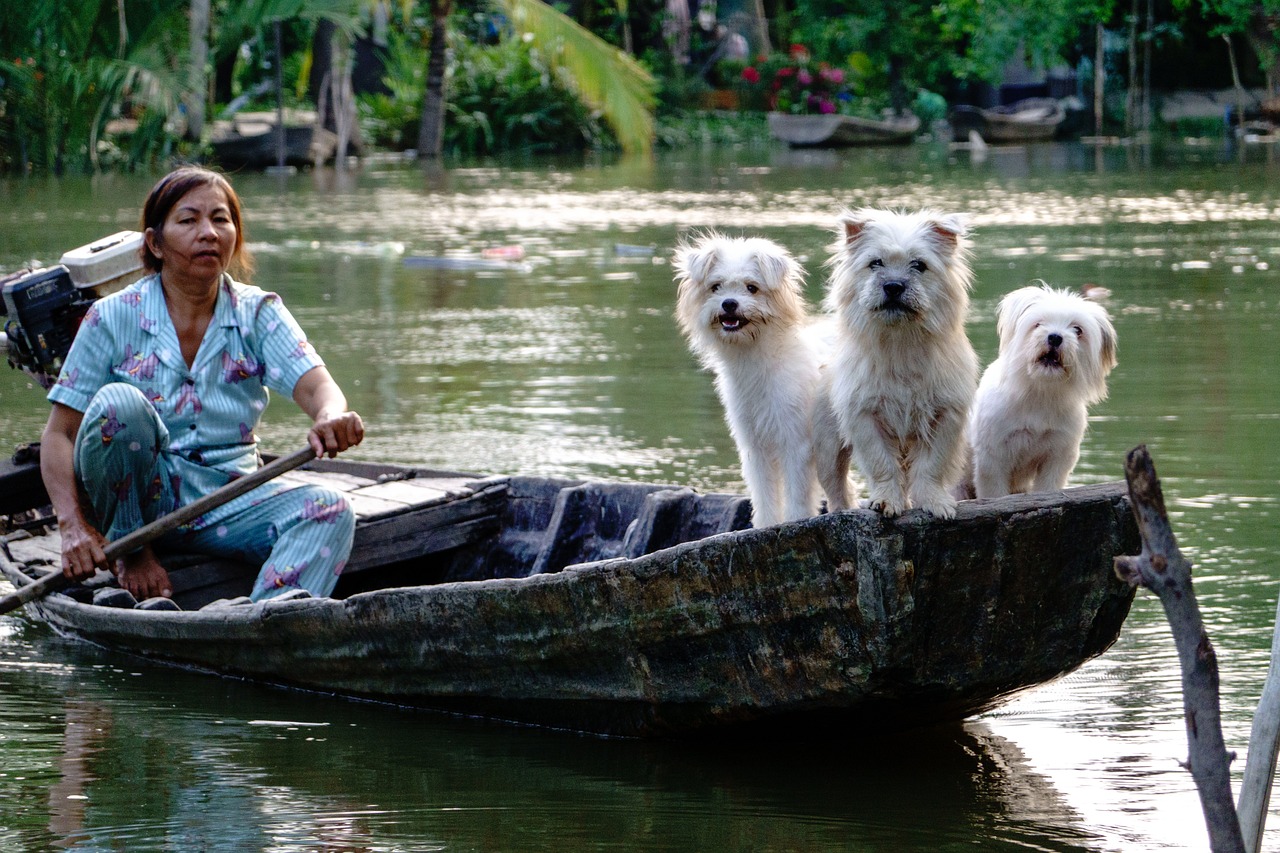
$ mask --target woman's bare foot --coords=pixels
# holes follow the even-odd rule
[[[150,547],[146,547],[117,561],[116,572],[120,586],[130,592],[139,601],[158,596],[170,597],[172,592],[170,581],[167,572],[157,559]]]

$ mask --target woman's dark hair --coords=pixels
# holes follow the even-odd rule
[[[163,244],[163,229],[169,213],[187,193],[202,186],[215,186],[221,189],[226,197],[232,221],[236,230],[236,243],[232,250],[230,266],[241,276],[246,278],[253,272],[253,260],[245,247],[245,234],[240,200],[226,177],[220,173],[200,166],[180,166],[158,181],[148,195],[143,207],[140,229],[144,234],[149,228],[153,230],[157,241]],[[162,259],[153,254],[144,240],[140,253],[144,267],[150,272],[159,273],[163,265]]]

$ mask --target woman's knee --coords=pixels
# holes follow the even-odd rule
[[[83,444],[87,440],[107,447],[119,438],[137,442],[144,442],[152,448],[168,445],[168,432],[152,403],[140,389],[126,383],[105,384],[94,394],[85,410],[78,437],[79,443]]]

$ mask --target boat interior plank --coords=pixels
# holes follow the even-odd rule
[[[377,480],[339,472],[323,472],[297,469],[280,476],[280,480],[309,484],[319,485],[341,492],[347,492],[374,484]]]
[[[60,534],[54,529],[48,535],[27,537],[21,536],[6,537],[5,550],[15,562],[31,564],[48,563],[57,565],[61,562]]]
[[[415,508],[403,502],[385,500],[357,492],[352,492],[345,495],[346,499],[351,503],[357,518],[357,522],[401,514]]]
[[[363,496],[370,496],[393,501],[398,501],[408,505],[420,505],[429,501],[436,501],[470,495],[474,491],[471,486],[475,479],[445,478],[414,478],[402,480],[395,480],[372,484],[359,488],[358,493]]]
[[[466,496],[449,501],[418,507],[397,515],[358,522],[355,542],[344,575],[395,562],[414,559],[476,542],[497,533],[506,503],[506,483],[492,483],[484,488]]]

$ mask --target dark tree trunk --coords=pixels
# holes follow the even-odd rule
[[[418,141],[418,154],[421,159],[439,159],[442,155],[446,97],[447,23],[453,0],[432,0],[431,6],[432,22],[431,41],[423,106],[423,112]]]
[[[321,18],[317,23],[312,42],[312,52],[313,58],[308,80],[308,95],[316,105],[318,114],[324,117],[322,126],[329,131],[336,132],[335,111],[332,94],[332,87],[326,84],[331,78],[333,58],[333,41],[336,28],[333,22]]]

